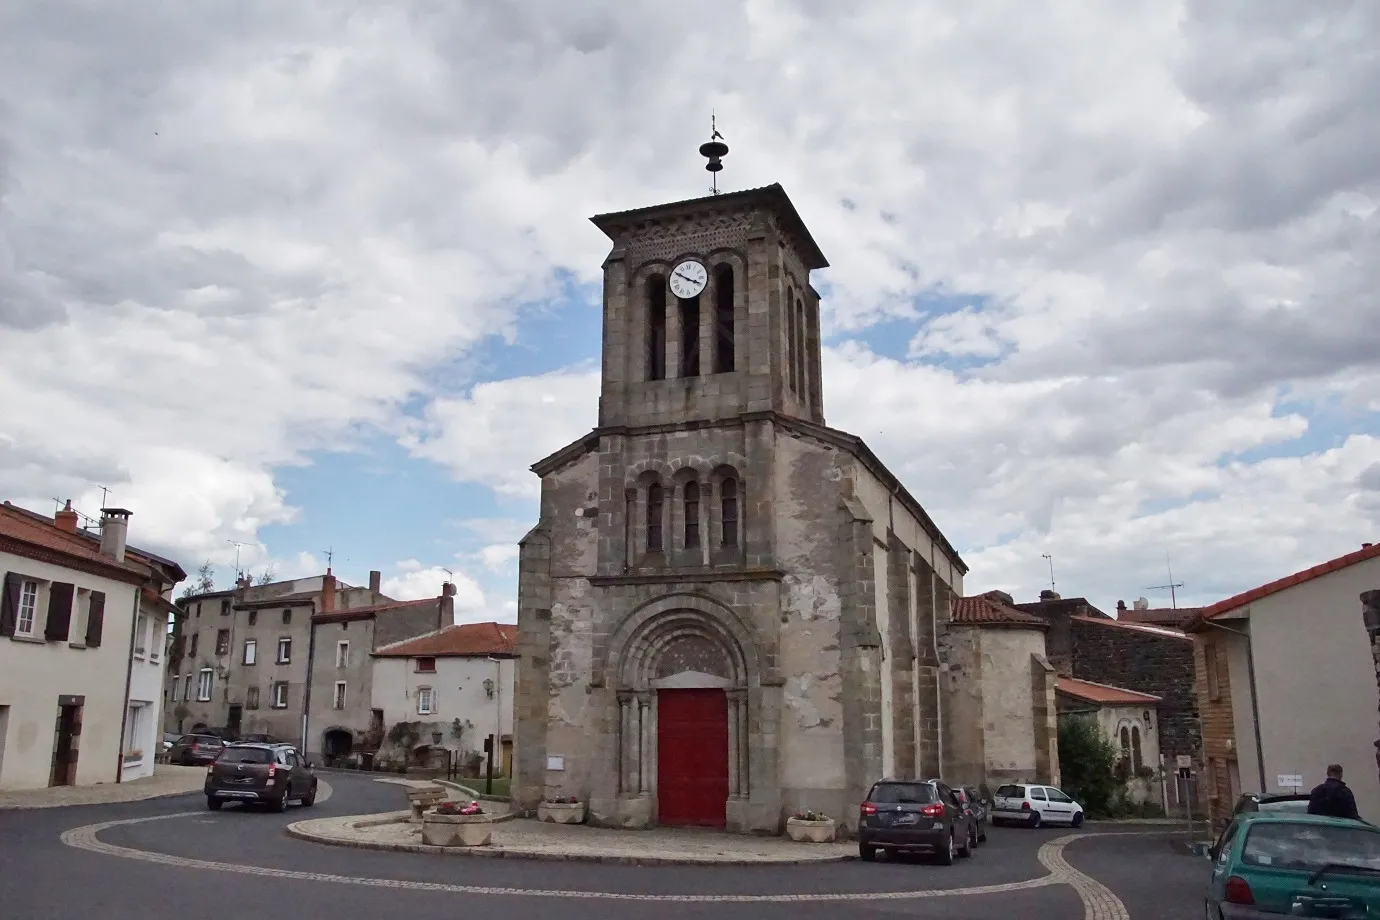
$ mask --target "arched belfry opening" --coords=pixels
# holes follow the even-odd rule
[[[725,827],[730,800],[747,796],[750,788],[748,691],[756,671],[755,656],[746,651],[753,645],[744,627],[732,613],[698,597],[667,597],[630,616],[614,635],[609,652],[611,682],[617,697],[616,743],[619,797],[652,799],[649,811],[659,825]]]

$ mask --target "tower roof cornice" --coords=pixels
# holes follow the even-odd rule
[[[776,183],[763,187],[723,193],[629,210],[596,215],[589,219],[616,244],[636,228],[647,223],[686,217],[712,211],[743,211],[757,209],[773,212],[783,232],[796,239],[799,255],[808,270],[824,269],[830,265],[782,186]]]

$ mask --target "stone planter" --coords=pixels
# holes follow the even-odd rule
[[[832,842],[835,838],[836,824],[833,819],[815,820],[807,820],[790,817],[786,823],[786,832],[791,840],[799,842],[822,843]]]
[[[453,815],[429,813],[424,816],[422,824],[422,840],[424,844],[434,846],[460,846],[469,847],[486,846],[491,843],[492,833],[491,816],[486,814],[474,815]]]
[[[538,817],[539,821],[563,824],[578,824],[583,823],[585,816],[585,803],[555,803],[541,802],[538,807]]]

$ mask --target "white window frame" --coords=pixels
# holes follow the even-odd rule
[[[184,682],[182,698],[184,702],[192,702],[193,677],[190,673],[184,676]]]
[[[342,710],[346,707],[347,693],[347,682],[343,681],[336,681],[334,686],[333,709]]]
[[[145,658],[147,653],[149,625],[149,618],[147,614],[140,612],[136,619],[135,640],[134,657],[141,660]]]
[[[180,689],[181,679],[178,675],[173,675],[170,682],[169,699],[170,702],[179,702],[178,694]]]
[[[271,691],[271,708],[276,709],[284,709],[288,708],[288,681],[275,681],[272,686]]]
[[[433,688],[429,686],[417,687],[416,696],[417,705],[416,707],[418,715],[433,715],[436,711],[436,701],[435,692]]]
[[[15,631],[16,636],[32,638],[35,634],[35,630],[38,618],[39,600],[41,589],[39,580],[29,579],[21,582]]]
[[[291,651],[292,641],[291,637],[280,637],[277,644],[277,651],[276,664],[287,664],[291,662]]]
[[[197,702],[207,702],[211,701],[214,689],[214,683],[215,677],[214,670],[210,668],[203,668],[198,671],[197,688]],[[190,674],[188,679],[190,682]]]
[[[139,751],[141,755],[145,753],[140,746],[146,707],[145,703],[129,703],[128,708],[127,736],[123,745],[122,752],[127,759],[136,751]]]
[[[150,663],[157,663],[160,659],[160,654],[165,644],[169,639],[167,631],[167,621],[158,616],[151,616],[150,621],[150,627],[151,633],[148,645],[148,659]]]
[[[336,668],[343,668],[347,667],[349,662],[349,646],[350,644],[348,640],[341,640],[337,642],[336,655]]]
[[[244,640],[242,651],[242,660],[241,662],[243,666],[252,666],[257,664],[257,639],[251,638]]]

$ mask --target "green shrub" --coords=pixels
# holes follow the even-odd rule
[[[1116,775],[1120,752],[1103,733],[1094,720],[1080,716],[1069,716],[1059,721],[1058,747],[1063,789],[1082,805],[1088,817],[1097,818],[1113,817],[1127,808],[1123,788]]]

